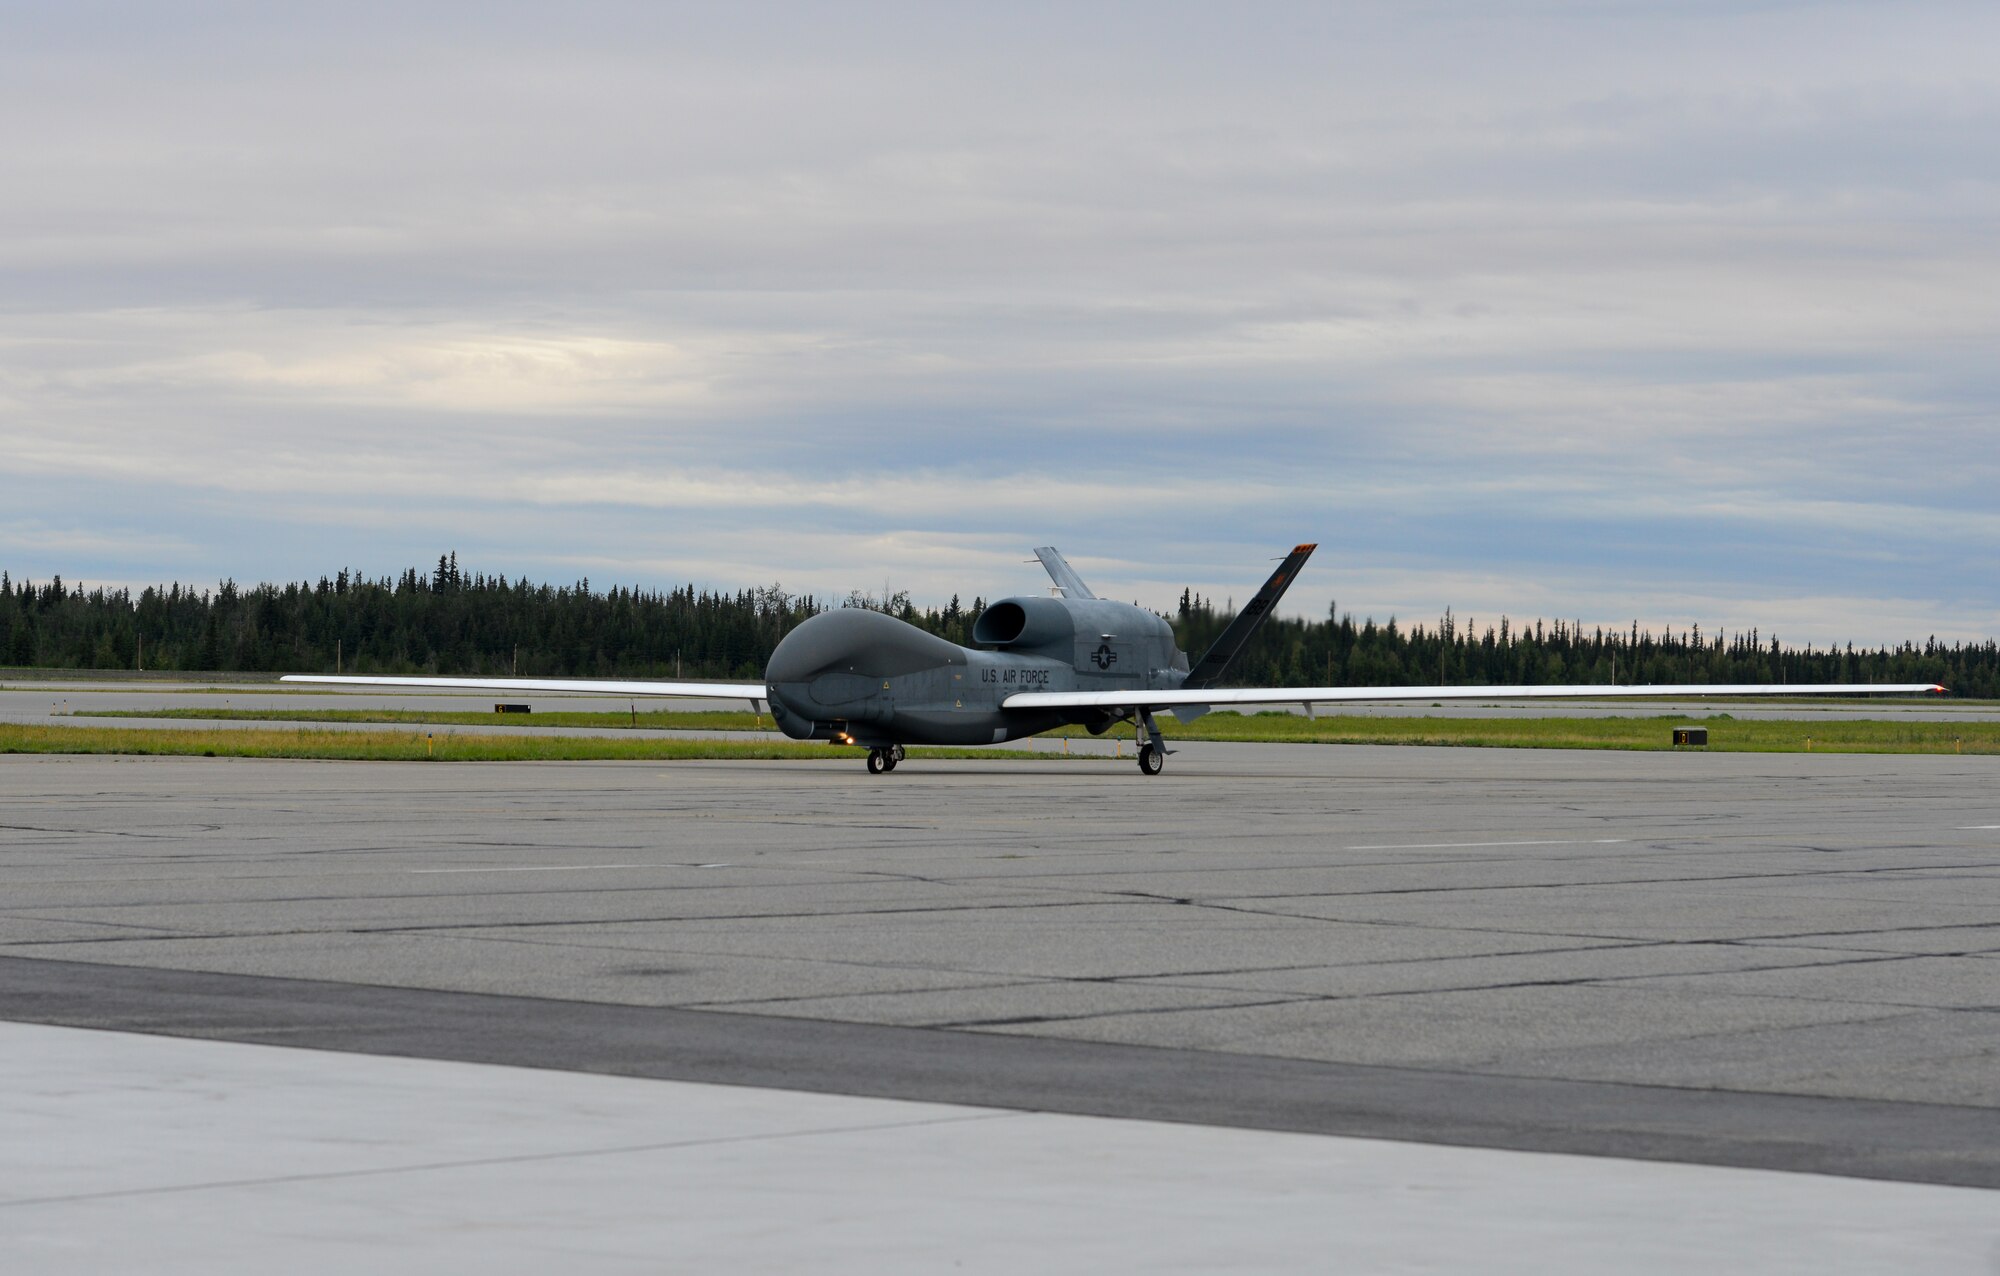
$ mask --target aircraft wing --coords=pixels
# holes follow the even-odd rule
[[[664,681],[606,681],[602,680],[324,675],[283,675],[281,682],[367,687],[464,689],[516,693],[575,693],[606,696],[655,696],[765,702],[770,694],[762,683],[715,683]]]
[[[1178,706],[1204,706],[1429,700],[1486,700],[1603,698],[1908,694],[1943,694],[1946,689],[1938,684],[1706,684],[1672,685],[1318,687],[1082,692],[1022,692],[1005,698],[1003,709],[1095,708],[1168,710]]]

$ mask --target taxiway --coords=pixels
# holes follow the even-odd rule
[[[1614,1178],[1641,1161],[1993,1188],[2000,1180],[2000,768],[1992,758],[1577,752],[1187,743],[1161,778],[1089,762],[912,762],[885,778],[843,762],[430,764],[18,756],[0,759],[0,1019],[42,1024],[645,1079],[1281,1135],[1349,1136],[1516,1154],[1593,1154]],[[1979,1235],[2000,1235],[2000,1197],[1975,1191],[1953,1207]]]

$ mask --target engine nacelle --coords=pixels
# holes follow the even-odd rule
[[[1069,663],[1076,638],[1076,627],[1071,607],[1061,599],[1029,596],[1003,599],[988,606],[975,622],[972,637],[976,644],[1023,652],[1043,652]]]

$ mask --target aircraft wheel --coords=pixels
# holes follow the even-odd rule
[[[884,773],[893,765],[889,759],[887,752],[881,749],[871,749],[867,756],[867,768],[870,774],[878,775]]]
[[[1158,775],[1163,768],[1164,762],[1163,754],[1149,743],[1141,746],[1138,755],[1138,767],[1147,776]]]
[[[898,744],[890,748],[890,753],[891,769],[897,764],[904,760],[906,756],[904,746]]]

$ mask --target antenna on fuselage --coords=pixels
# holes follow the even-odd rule
[[[1048,588],[1048,595],[1053,598],[1060,598],[1065,596],[1062,588],[1060,585],[1052,583]],[[1021,560],[1025,563],[1039,563],[1040,559],[1030,559],[1028,560]]]
[[[1039,547],[1034,550],[1037,559],[1049,573],[1054,585],[1054,595],[1070,599],[1090,600],[1097,597],[1081,579],[1059,551],[1053,547]]]

